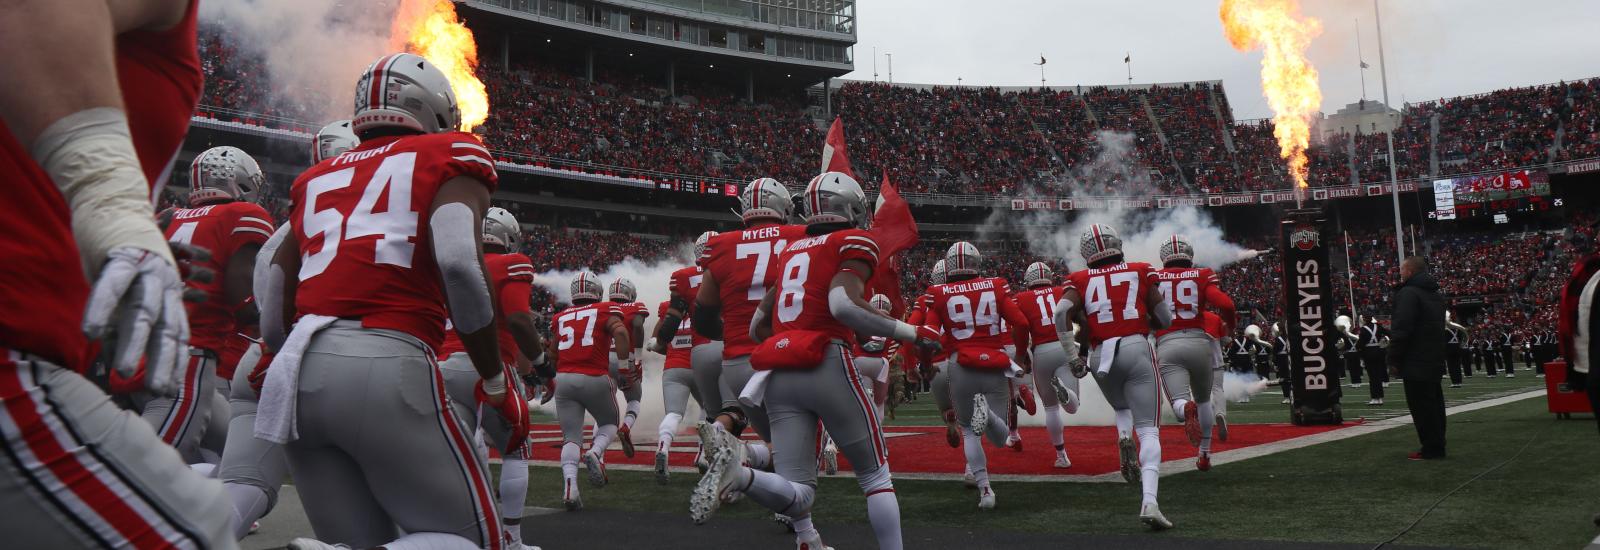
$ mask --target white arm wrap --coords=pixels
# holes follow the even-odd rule
[[[260,315],[259,325],[262,337],[269,349],[277,350],[287,336],[283,313],[283,304],[284,272],[280,266],[273,265],[273,259],[291,229],[289,223],[283,223],[260,248],[256,257],[252,272],[252,290]]]
[[[1079,345],[1076,340],[1069,311],[1074,304],[1063,298],[1058,302],[1053,316],[1053,320],[1059,343],[1067,354],[1069,359],[1078,355]]]
[[[466,333],[476,332],[494,322],[494,306],[484,278],[477,247],[480,234],[472,209],[463,203],[449,203],[438,208],[429,221],[433,252],[443,281],[452,322],[457,330]]]
[[[835,287],[830,290],[828,300],[830,313],[843,324],[862,335],[888,337],[903,341],[913,341],[916,337],[915,328],[906,323],[885,317],[864,309],[851,300],[845,289],[841,287]]]
[[[758,333],[757,328],[769,324],[769,319],[766,312],[758,306],[751,318],[747,333],[752,340],[758,344],[763,340],[757,339]]]
[[[151,252],[176,265],[163,233],[155,224],[150,188],[132,143],[125,113],[119,109],[100,107],[77,112],[57,120],[44,130],[33,143],[31,154],[60,190],[72,213],[72,230],[86,274],[97,275],[109,251],[118,247],[134,247]]]
[[[1151,314],[1155,320],[1157,329],[1163,329],[1169,327],[1173,320],[1173,314],[1167,301],[1165,300],[1158,300],[1156,305],[1151,308]]]

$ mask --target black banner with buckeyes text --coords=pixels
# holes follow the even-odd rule
[[[1289,343],[1290,380],[1283,383],[1292,383],[1291,420],[1296,425],[1342,424],[1340,397],[1338,358],[1334,345],[1336,332],[1333,322],[1338,301],[1332,289],[1333,275],[1328,244],[1329,236],[1324,232],[1326,219],[1320,210],[1289,210],[1281,223],[1285,339]]]

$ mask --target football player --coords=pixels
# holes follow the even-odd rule
[[[1203,328],[1209,338],[1210,351],[1211,355],[1213,408],[1215,413],[1213,426],[1216,440],[1226,442],[1228,438],[1228,426],[1226,418],[1227,400],[1224,393],[1226,366],[1223,349],[1231,343],[1230,330],[1227,322],[1219,315],[1210,311],[1203,311]],[[1210,450],[1210,431],[1202,438],[1201,451],[1207,454]]]
[[[658,428],[658,440],[654,466],[658,483],[665,484],[671,479],[668,464],[671,445],[680,423],[687,410],[687,402],[692,397],[703,410],[709,405],[702,397],[695,383],[692,360],[695,337],[690,323],[680,323],[677,333],[665,344],[657,342],[648,347],[653,351],[660,352],[661,348],[665,348],[662,376],[662,390],[665,413]],[[657,329],[663,324],[672,307],[670,300],[661,303],[658,307]]]
[[[749,357],[756,347],[747,332],[756,307],[767,293],[766,279],[776,272],[775,256],[788,244],[805,236],[805,226],[788,224],[794,205],[789,191],[778,181],[770,178],[759,178],[748,184],[740,196],[744,229],[721,233],[709,239],[704,254],[698,259],[705,272],[692,311],[694,330],[709,338],[723,340],[723,357],[719,391],[723,402],[715,421],[699,426],[703,453],[716,454],[715,444],[725,440],[717,436],[718,432],[732,433],[735,442],[747,427],[753,427],[763,442],[771,441],[767,413],[760,407],[743,406],[738,398],[748,380],[754,374]],[[763,443],[751,443],[747,457],[758,469],[771,466],[771,449]]]
[[[956,420],[954,407],[950,396],[946,364],[952,349],[947,333],[937,351],[917,350],[919,360],[928,365],[933,374],[929,383],[929,390],[946,425],[947,444],[953,448],[962,446],[961,430]],[[925,322],[931,295],[926,292],[917,299],[906,321],[914,326],[922,326]],[[940,258],[931,268],[929,278],[931,285],[941,285],[945,283],[947,274],[945,260]]]
[[[534,273],[530,258],[515,251],[521,236],[520,226],[514,215],[504,208],[489,207],[483,218],[481,239],[490,282],[496,296],[496,331],[501,363],[518,374],[510,382],[528,393],[522,379],[537,370],[537,377],[548,385],[554,383],[555,371],[548,363],[541,335],[535,327],[530,302]],[[451,329],[437,353],[448,393],[458,415],[470,426],[480,427],[485,439],[502,455],[499,489],[501,518],[512,550],[523,550],[520,525],[528,484],[528,463],[532,456],[532,444],[523,437],[521,444],[513,448],[511,430],[516,428],[495,413],[478,418],[478,402],[474,392],[478,377],[460,337]],[[518,361],[519,355],[527,361]]]
[[[1007,448],[1011,431],[1006,418],[1012,398],[1009,376],[1013,361],[1003,351],[1008,344],[1016,347],[1016,364],[1028,366],[1030,324],[1009,297],[1009,286],[1002,278],[978,276],[983,257],[975,246],[965,241],[954,243],[944,255],[948,282],[928,288],[930,299],[924,326],[942,334],[948,334],[953,346],[952,359],[947,366],[951,396],[962,424],[963,446],[968,470],[974,477],[979,493],[979,509],[993,509],[997,501],[988,478],[987,461],[981,438],[987,434],[994,445]],[[1002,327],[1002,320],[1014,330],[1008,331]]]
[[[173,253],[153,218],[151,199],[182,142],[203,84],[197,48],[195,0],[63,0],[7,5],[0,26],[0,72],[9,76],[0,94],[0,201],[16,214],[0,218],[0,309],[0,417],[6,451],[0,459],[0,528],[7,546],[33,548],[121,547],[137,544],[231,548],[222,486],[190,469],[148,424],[108,403],[108,396],[83,376],[90,359],[88,337],[104,340],[107,363],[122,376],[131,376],[143,361],[146,386],[158,394],[174,392],[175,373],[185,367],[188,326],[181,298],[185,289]]]
[[[870,210],[859,184],[843,173],[827,172],[811,180],[804,193],[806,235],[788,244],[776,258],[775,267],[761,283],[773,291],[765,294],[751,320],[749,337],[758,342],[772,338],[769,357],[797,364],[768,365],[764,390],[757,393],[771,415],[776,474],[742,465],[745,447],[731,442],[715,448],[711,467],[697,486],[690,502],[693,521],[703,523],[714,513],[725,495],[737,490],[764,507],[792,518],[798,549],[825,549],[810,516],[816,488],[817,464],[815,457],[819,422],[825,424],[852,465],[867,502],[867,513],[880,549],[902,549],[899,513],[882,433],[860,374],[854,370],[850,341],[857,335],[886,337],[936,347],[937,336],[877,312],[866,301],[862,290],[878,263],[878,247],[864,228],[869,222]],[[817,364],[808,364],[811,354],[819,357]],[[726,431],[717,436],[732,438]]]
[[[1040,390],[1039,396],[1044,406],[1044,419],[1048,434],[1056,452],[1054,468],[1071,468],[1071,463],[1064,446],[1064,423],[1061,413],[1075,414],[1081,404],[1079,378],[1087,374],[1079,357],[1067,357],[1062,353],[1054,321],[1054,311],[1061,294],[1060,287],[1056,286],[1052,269],[1044,262],[1035,262],[1026,268],[1024,276],[1024,289],[1011,298],[1027,319],[1030,328],[1032,371],[1035,384]],[[1064,371],[1071,364],[1074,368]]]
[[[641,360],[644,343],[644,322],[650,315],[647,307],[642,303],[637,302],[636,288],[631,281],[625,278],[618,278],[608,288],[607,299],[616,304],[617,310],[622,314],[624,326],[629,329],[630,341],[636,349],[629,354],[630,359],[624,359],[620,353],[610,365],[611,375],[617,380],[617,385],[625,400],[626,408],[619,425],[617,437],[627,458],[634,456],[635,450],[631,435],[631,427],[639,414],[642,394],[641,382],[643,373]]]
[[[1216,309],[1219,319],[1232,319],[1235,313],[1234,301],[1220,288],[1220,279],[1211,269],[1194,267],[1194,249],[1183,236],[1174,235],[1162,244],[1159,251],[1163,269],[1155,271],[1153,282],[1173,316],[1170,327],[1155,332],[1163,388],[1178,419],[1184,423],[1187,439],[1201,449],[1196,467],[1203,472],[1210,469],[1210,441],[1216,415],[1212,402],[1214,364],[1213,349],[1214,339],[1205,331],[1205,311]],[[1230,328],[1223,326],[1224,334]]]
[[[632,348],[629,331],[617,303],[602,300],[604,289],[596,276],[588,272],[580,272],[570,285],[572,305],[552,317],[551,333],[559,336],[557,344],[551,352],[556,362],[555,404],[563,438],[560,456],[563,479],[563,501],[569,511],[581,510],[582,502],[576,480],[578,464],[581,458],[592,486],[603,487],[608,480],[605,470],[604,452],[616,434],[620,415],[615,399],[616,379],[611,373],[612,356],[621,361],[631,361]],[[593,417],[595,422],[590,451],[582,452],[585,413]]]
[[[655,352],[667,354],[667,342],[673,342],[686,329],[691,333],[690,364],[693,388],[697,390],[696,397],[707,422],[714,421],[722,406],[720,379],[722,367],[722,341],[710,339],[692,328],[692,311],[704,273],[703,268],[696,262],[705,254],[707,243],[716,233],[708,230],[697,237],[692,248],[692,256],[697,264],[675,270],[669,277],[669,304],[654,332]],[[658,438],[658,446],[656,459],[658,479],[666,479],[666,463],[673,434]],[[671,429],[675,433],[682,414],[681,410],[675,419],[669,410],[659,430]],[[696,456],[696,465],[704,471],[705,462],[703,452]]]
[[[1141,478],[1143,496],[1139,518],[1154,531],[1170,528],[1173,524],[1162,515],[1156,501],[1161,454],[1158,427],[1159,418],[1160,380],[1150,331],[1168,328],[1173,316],[1155,285],[1150,264],[1125,261],[1120,238],[1112,227],[1096,223],[1080,236],[1079,251],[1089,267],[1069,275],[1056,315],[1057,330],[1062,332],[1059,339],[1068,357],[1077,356],[1078,343],[1065,332],[1069,320],[1078,319],[1086,330],[1090,347],[1088,363],[1098,385],[1115,411],[1123,476],[1130,482]],[[1136,455],[1133,434],[1138,436],[1138,450]]]
[[[361,548],[383,545],[397,539],[445,546],[502,548],[503,534],[486,465],[474,447],[472,430],[452,408],[433,351],[443,345],[447,315],[480,378],[476,392],[512,426],[510,449],[526,437],[527,405],[499,354],[494,296],[487,278],[481,248],[482,217],[497,179],[493,158],[477,137],[456,130],[461,117],[449,79],[421,56],[399,53],[384,56],[364,70],[357,84],[352,128],[361,144],[307,170],[292,185],[290,227],[270,264],[268,280],[257,295],[262,312],[261,332],[274,356],[260,394],[255,435],[283,445],[314,531],[322,540]],[[297,545],[314,548],[323,542],[300,540]]]

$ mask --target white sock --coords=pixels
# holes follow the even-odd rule
[[[1176,418],[1178,422],[1184,422],[1186,419],[1184,412],[1187,404],[1189,400],[1181,398],[1172,401],[1172,407]]]
[[[626,404],[626,411],[621,423],[624,427],[625,426],[631,430],[631,428],[638,416],[641,406],[639,401],[628,401]]]
[[[387,550],[442,550],[465,549],[479,549],[481,546],[455,534],[435,532],[419,532],[405,535],[399,539],[383,545]],[[494,537],[500,534],[493,534]]]
[[[1007,420],[1010,411],[1003,408],[998,409],[991,403],[986,432],[992,442],[997,446],[1004,446],[1011,433],[1011,429]]]
[[[797,518],[802,515],[809,516],[810,506],[814,498],[814,489],[807,485],[791,482],[774,473],[753,470],[749,468],[738,468],[734,487],[744,486],[743,492],[751,500],[776,513],[788,515],[797,520],[796,530],[802,530]]]
[[[1216,417],[1214,411],[1213,403],[1209,401],[1198,404],[1198,412],[1202,435],[1200,446],[1200,452],[1210,452]]]
[[[963,450],[966,460],[968,469],[976,479],[979,487],[985,487],[989,485],[985,452],[982,445],[982,439],[967,429],[963,428]]]
[[[242,539],[247,535],[253,523],[261,518],[267,512],[269,501],[267,493],[259,487],[240,483],[226,483],[222,486],[232,502],[234,521],[232,525],[236,540]]]
[[[1119,439],[1124,438],[1131,438],[1133,429],[1133,419],[1131,410],[1127,409],[1120,409],[1115,411],[1115,423]]]
[[[579,460],[582,453],[580,444],[575,442],[565,442],[562,448],[560,456],[561,466],[564,479],[575,479]]]
[[[666,452],[670,445],[681,421],[682,415],[678,413],[668,413],[663,418],[658,428],[658,442],[664,442],[664,446],[658,443],[658,452]]]
[[[528,486],[529,466],[526,459],[505,457],[502,462],[499,487],[501,507],[501,514],[503,518],[520,520],[523,514]]]
[[[812,517],[808,514],[803,516],[791,518],[792,524],[795,529],[797,535],[797,539],[806,534],[811,534],[816,532]]]
[[[1139,444],[1139,459],[1142,473],[1141,477],[1143,493],[1143,503],[1155,503],[1157,498],[1161,457],[1161,451],[1158,427],[1142,427],[1137,429]]]
[[[772,454],[770,449],[764,442],[748,442],[746,445],[746,458],[745,465],[757,469],[763,470],[770,467],[772,463],[771,456]]]
[[[878,548],[888,550],[899,550],[903,548],[900,515],[896,493],[891,490],[866,496],[867,509],[869,521],[878,542]]]
[[[207,463],[203,462],[188,465],[191,469],[201,474],[207,478],[215,479],[218,474],[217,464],[213,463]]]
[[[605,451],[608,447],[610,443],[615,438],[618,429],[616,425],[605,425],[597,428],[594,433],[592,440],[591,451],[599,455],[603,461]]]
[[[1046,407],[1043,412],[1045,424],[1047,428],[1047,432],[1053,445],[1060,448],[1064,443],[1064,428],[1062,414],[1058,407]]]

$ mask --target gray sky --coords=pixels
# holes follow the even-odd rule
[[[877,48],[879,81],[890,78],[886,54],[892,53],[895,82],[947,84],[986,85],[1038,85],[1040,72],[1034,64],[1043,53],[1047,83],[1054,86],[1127,83],[1124,52],[1131,52],[1134,83],[1222,79],[1237,118],[1263,118],[1271,115],[1259,87],[1260,52],[1243,53],[1232,49],[1222,33],[1217,0],[1117,0],[1094,2],[1054,0],[858,0],[858,43],[855,49],[855,71],[844,78],[867,80],[873,79],[873,48]],[[1501,88],[1600,76],[1600,0],[1382,0],[1390,98],[1394,104],[1485,92]],[[1367,64],[1367,98],[1381,100],[1377,42],[1371,0],[1301,0],[1303,14],[1322,20],[1323,33],[1313,41],[1308,55],[1320,74],[1324,112],[1330,113],[1362,96],[1356,39],[1357,17]]]

